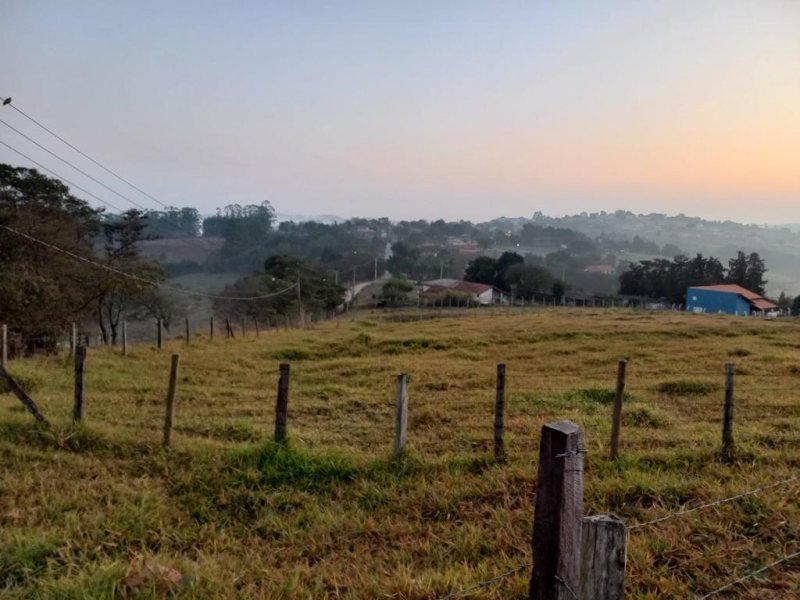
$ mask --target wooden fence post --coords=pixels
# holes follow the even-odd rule
[[[227,316],[226,319],[226,325],[227,337],[229,338],[233,338],[235,337],[232,329],[230,324],[230,320]]]
[[[73,422],[82,422],[85,412],[85,363],[87,354],[87,350],[85,346],[78,346],[75,351],[74,370],[74,394],[73,417]]]
[[[4,323],[0,328],[0,339],[1,337],[0,344],[3,346],[0,350],[0,364],[4,369],[7,365],[8,361],[8,345],[7,324]]]
[[[157,319],[157,345],[158,349],[162,349],[163,341],[162,325],[162,321],[159,317],[159,319]]]
[[[174,405],[180,355],[174,353],[171,358],[171,365],[168,391],[166,401],[165,419],[163,437],[163,447],[169,447],[171,442],[171,436],[174,420]]]
[[[287,363],[281,363],[279,367],[280,371],[278,386],[278,392],[276,405],[275,438],[275,442],[282,442],[286,439],[287,433],[288,408],[290,381],[290,365]]]
[[[580,593],[578,597],[582,600],[624,600],[624,583],[626,564],[627,529],[624,523],[615,517],[607,515],[597,515],[583,518],[581,532]]]
[[[26,408],[38,421],[47,425],[49,424],[34,402],[7,372],[5,368],[0,364],[0,381],[3,381],[11,392],[19,399]]]
[[[260,336],[259,335],[259,326],[258,321],[256,317],[254,317],[254,322],[256,337]]]
[[[610,456],[611,460],[617,460],[619,451],[619,442],[621,426],[622,409],[626,379],[626,370],[627,360],[620,360],[618,364],[615,399],[613,411],[611,439],[611,452]]]
[[[210,318],[210,340],[213,341],[214,337],[214,320],[213,316],[211,317]]]
[[[583,491],[584,436],[582,430],[571,421],[559,421],[546,424],[542,427],[536,495],[532,544],[534,563],[529,590],[529,600],[571,600],[577,597],[580,580],[580,549]]]
[[[190,333],[189,320],[187,316],[185,319],[185,333],[186,341],[187,345],[190,344]]]
[[[723,457],[727,460],[732,460],[734,453],[733,425],[734,413],[734,364],[728,362],[725,366],[725,394],[723,420],[722,439],[722,451]]]
[[[494,456],[495,460],[502,461],[506,459],[504,443],[504,415],[505,393],[505,385],[506,365],[503,363],[497,364],[496,392],[494,414]]]
[[[122,326],[122,355],[125,356],[127,355],[127,345],[128,340],[127,331],[127,321],[123,319]]]
[[[77,327],[74,321],[71,326],[70,350],[70,357],[74,356],[77,345]]]
[[[241,319],[242,334],[242,338],[244,338],[246,335],[246,323],[244,315]]]
[[[394,456],[398,458],[404,454],[407,439],[408,403],[408,384],[410,379],[409,375],[404,373],[397,376],[396,395],[396,428]]]

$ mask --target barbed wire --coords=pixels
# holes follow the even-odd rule
[[[779,565],[790,561],[796,558],[800,557],[800,550],[775,561],[748,574],[724,585],[723,586],[696,598],[699,600],[705,600],[737,585],[755,577],[760,574],[765,572]]]
[[[532,563],[523,563],[513,568],[503,572],[489,579],[482,581],[460,590],[438,598],[437,600],[450,600],[467,596],[477,591],[488,587],[501,580],[525,569],[532,567]]]
[[[690,509],[679,511],[648,521],[632,525],[627,528],[629,532],[635,530],[653,525],[662,522],[711,508],[717,506],[731,502],[738,499],[756,494],[800,480],[800,476],[794,476],[789,478],[769,484],[762,485],[751,490],[695,507]]]

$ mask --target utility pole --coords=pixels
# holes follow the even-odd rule
[[[351,306],[354,302],[356,291],[356,268],[354,265],[353,270],[352,290],[351,297]]]
[[[374,260],[374,281],[377,282],[378,278],[378,260],[377,256]]]
[[[444,265],[443,261],[440,261],[440,280],[443,279],[443,271]]]
[[[301,288],[300,275],[298,271],[297,280],[297,297],[298,305],[299,325],[302,329],[305,325],[304,320],[304,315],[302,302],[301,297]]]
[[[336,270],[334,271],[335,275],[335,284],[338,285],[339,281],[339,274],[338,270]]]

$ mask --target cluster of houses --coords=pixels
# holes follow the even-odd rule
[[[698,313],[723,313],[740,316],[761,315],[773,315],[781,313],[779,306],[760,295],[737,285],[728,284],[724,285],[688,287],[685,307],[687,311]],[[508,304],[510,299],[507,293],[491,285],[447,278],[425,281],[421,284],[420,299],[427,303],[434,303],[453,298],[476,305]]]

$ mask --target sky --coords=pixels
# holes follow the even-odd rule
[[[12,97],[13,104],[165,204],[196,207],[206,214],[225,204],[270,202],[284,214],[486,220],[500,216],[558,215],[621,209],[760,223],[800,222],[800,0],[547,1],[239,2],[0,0],[0,97]],[[116,181],[6,106],[0,118],[137,202],[158,209],[153,201]],[[125,202],[0,124],[0,139],[113,204]],[[30,167],[31,163],[0,145],[0,161]]]

